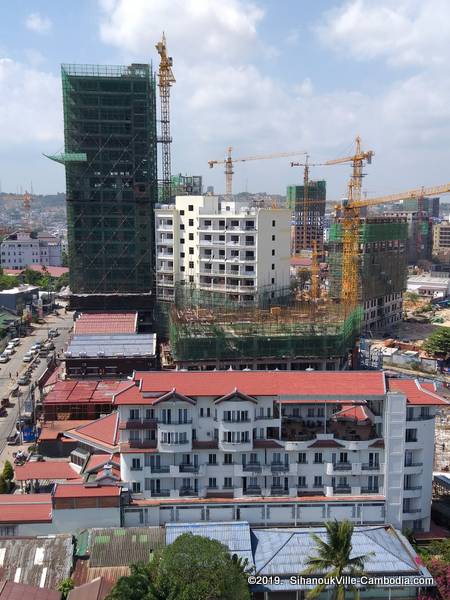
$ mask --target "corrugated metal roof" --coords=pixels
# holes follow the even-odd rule
[[[39,587],[16,583],[8,581],[0,581],[0,600],[61,600],[61,593],[57,591],[46,588],[39,588]]]
[[[100,576],[88,582],[77,588],[70,591],[68,596],[68,600],[104,600],[113,587],[113,584]]]
[[[149,355],[155,355],[156,351],[156,334],[119,334],[115,335],[75,335],[70,343],[65,357],[80,357],[80,355],[97,358],[100,354],[108,357],[122,355],[126,357],[136,355],[140,356]]]
[[[166,544],[171,544],[181,535],[188,533],[195,535],[199,535],[210,539],[219,541],[227,546],[231,553],[248,560],[249,566],[253,566],[253,558],[250,531],[250,527],[248,522],[231,522],[217,523],[214,522],[210,523],[206,523],[166,524]]]
[[[88,546],[90,567],[123,566],[138,562],[148,562],[153,551],[164,545],[164,529],[160,527],[133,527],[129,528],[119,528],[93,529],[89,530],[89,541]]]
[[[306,528],[304,529],[253,529],[252,534],[254,541],[254,559],[257,572],[266,575],[277,575],[281,577],[298,574],[306,568],[306,562],[309,557],[317,554],[315,542],[311,536],[313,532],[322,539],[326,540],[326,528]],[[367,527],[355,528],[352,540],[352,557],[372,553],[365,563],[365,570],[368,574],[383,573],[388,575],[409,574],[420,574],[421,570],[414,558],[415,554],[411,547],[406,545],[403,537],[402,539],[392,527]]]
[[[2,557],[0,564],[0,578],[30,585],[47,587],[56,589],[61,581],[69,576],[72,566],[73,545],[71,535],[56,535],[46,537],[34,538],[0,539],[0,553]]]

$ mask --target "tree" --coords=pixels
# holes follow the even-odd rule
[[[0,494],[4,494],[8,493],[8,485],[3,476],[4,475],[0,475]]]
[[[427,339],[423,345],[423,349],[430,354],[446,354],[450,353],[450,327],[437,327]]]
[[[75,588],[74,587],[74,583],[72,579],[70,578],[66,578],[60,583],[58,587],[58,591],[60,591],[62,595],[62,600],[66,600],[70,591]]]
[[[352,547],[353,524],[349,520],[339,521],[325,522],[326,532],[326,542],[315,534],[310,534],[316,545],[317,556],[310,556],[307,561],[307,568],[302,572],[302,576],[315,575],[324,575],[329,578],[337,578],[346,575],[359,577],[364,574],[364,564],[371,554],[351,557]],[[332,599],[337,600],[345,600],[346,586],[342,583],[335,583],[333,590]],[[317,598],[327,587],[326,583],[318,585],[306,596],[311,599]],[[360,597],[356,586],[347,586],[353,593],[355,598]]]
[[[6,460],[4,466],[2,475],[5,480],[13,480],[14,476],[14,470],[12,465],[10,461]]]
[[[157,551],[148,565],[132,565],[130,576],[120,578],[115,587],[106,600],[249,600],[250,596],[245,571],[247,564],[231,557],[227,547],[217,541],[190,534],[183,534],[172,544]]]

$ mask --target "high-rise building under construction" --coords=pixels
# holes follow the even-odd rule
[[[305,189],[303,185],[291,185],[287,187],[287,202],[288,206],[293,212],[293,217],[291,233],[291,253],[295,255],[302,250],[311,250],[313,246],[312,242],[316,240],[319,253],[323,248],[323,237],[326,195],[326,183],[323,179],[319,181],[309,181],[305,206]]]
[[[156,82],[151,66],[146,64],[134,64],[127,66],[62,65],[64,117],[65,151],[61,154],[49,157],[65,165],[66,172],[68,241],[71,291],[75,294],[125,294],[150,292],[153,286],[154,248],[154,205],[157,199]]]

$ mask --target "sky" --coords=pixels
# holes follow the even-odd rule
[[[214,185],[218,194],[224,191],[225,181],[221,165],[209,170],[208,159],[222,159],[230,145],[236,158],[282,152],[308,152],[313,163],[351,154],[356,135],[362,138],[363,148],[375,151],[372,165],[367,165],[363,188],[369,197],[426,185],[444,184],[449,180],[450,82],[450,1],[444,0],[226,0],[79,0],[70,2],[24,0],[0,3],[0,183],[4,193],[33,188],[34,193],[54,193],[65,189],[64,167],[43,157],[43,153],[53,153],[64,150],[60,63],[128,64],[132,62],[159,62],[154,46],[164,29],[176,79],[171,92],[172,172],[203,175],[205,185]],[[302,169],[290,167],[290,160],[303,160],[299,156],[236,164],[232,190],[284,194],[287,185],[302,182]],[[345,192],[350,165],[311,168],[311,178],[326,178],[329,199],[339,199]]]

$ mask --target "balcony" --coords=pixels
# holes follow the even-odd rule
[[[274,472],[282,472],[289,471],[289,464],[287,464],[279,462],[273,462],[275,463],[271,463],[271,471]]]
[[[170,473],[170,466],[151,466],[151,473],[158,474]]]
[[[261,463],[257,462],[253,462],[255,463],[248,463],[244,465],[242,465],[242,470],[246,472],[261,472],[262,468]]]
[[[333,463],[333,470],[336,471],[351,471],[352,469],[352,464],[348,462],[336,462],[338,463]]]
[[[412,509],[412,508],[407,507],[403,507],[403,514],[416,514],[421,512],[421,509],[419,508]]]
[[[170,490],[168,489],[162,489],[155,491],[151,491],[151,497],[170,497]]]
[[[187,425],[192,424],[192,418],[188,419],[182,420],[176,420],[158,419],[158,424],[171,425],[176,425],[174,426],[181,425]]]
[[[180,496],[185,496],[196,497],[198,496],[198,492],[194,490],[195,489],[188,487],[184,487],[186,488],[180,488],[179,493]]]
[[[243,494],[247,496],[260,496],[261,494],[261,487],[255,486],[247,486],[247,488],[243,490]]]
[[[313,440],[319,434],[332,434],[336,440],[357,441],[367,441],[379,438],[373,425],[360,425],[337,422],[333,420],[329,420],[325,423],[320,418],[307,418],[291,415],[284,415],[281,422],[282,428],[282,440],[287,441],[299,442]]]
[[[145,420],[137,419],[129,419],[124,421],[120,421],[119,426],[119,430],[142,429],[151,429],[156,427],[157,423],[156,419],[143,419]]]
[[[289,495],[289,489],[286,489],[282,486],[277,486],[273,485],[275,486],[271,486],[270,491],[271,495],[277,496],[284,495]]]
[[[350,494],[351,492],[351,486],[347,485],[338,485],[333,487],[333,494]]]
[[[361,487],[361,493],[364,494],[378,494],[379,492],[379,487]]]
[[[363,471],[364,470],[375,471],[379,471],[380,469],[380,464],[376,463],[363,463],[361,467]]]
[[[130,449],[132,448],[141,449],[156,449],[157,445],[157,444],[156,440],[143,440],[145,441],[137,440],[128,440],[127,444]],[[123,445],[121,445],[122,449]]]
[[[409,486],[404,488],[404,491],[418,491],[422,490],[422,486]]]
[[[180,473],[197,473],[199,470],[199,465],[195,465],[187,463],[183,463],[179,465],[179,469]]]
[[[250,418],[249,417],[245,418],[238,418],[240,419],[234,418],[225,418],[225,416],[222,420],[223,422],[228,423],[246,423],[250,422]]]
[[[130,469],[130,471],[142,471],[143,469],[143,467],[141,466],[131,466]]]

